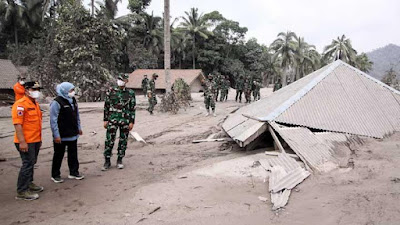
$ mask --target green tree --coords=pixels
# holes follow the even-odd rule
[[[393,67],[391,67],[386,73],[382,79],[381,81],[389,86],[394,88],[398,90],[400,90],[400,83],[396,73]]]
[[[296,61],[295,65],[296,69],[295,70],[296,72],[294,81],[297,80],[314,71],[319,67],[320,61],[320,56],[318,52],[316,50],[314,45],[311,45],[306,42],[305,42],[303,37],[297,37],[295,43],[296,44],[295,51],[295,57]]]
[[[180,25],[179,29],[188,36],[188,40],[190,37],[192,44],[192,51],[193,69],[197,68],[196,67],[196,55],[197,53],[196,48],[196,44],[197,40],[201,38],[206,39],[211,35],[212,35],[212,32],[208,30],[211,24],[209,22],[206,17],[203,16],[203,14],[199,14],[197,8],[191,8],[190,12],[185,12],[186,16],[187,17],[182,17],[183,21]]]
[[[282,32],[278,34],[278,38],[271,44],[271,47],[274,51],[274,61],[278,59],[275,58],[279,58],[278,60],[280,64],[280,66],[284,71],[282,74],[282,80],[281,78],[282,86],[286,86],[287,84],[287,75],[289,71],[294,65],[296,61],[295,57],[296,53],[296,44],[294,40],[298,37],[297,36],[294,32],[288,31],[286,33]]]
[[[143,43],[144,47],[150,50],[155,53],[160,53],[163,47],[163,33],[162,26],[161,21],[162,23],[162,18],[160,17],[154,16],[153,13],[151,15],[144,13],[142,15],[144,20],[145,30],[145,34],[143,38]]]
[[[366,53],[361,53],[361,54],[356,56],[355,61],[355,66],[362,71],[368,73],[370,71],[371,71],[373,63],[374,62],[370,61]]]
[[[134,13],[140,14],[139,13],[144,11],[144,9],[145,9],[150,5],[151,1],[152,0],[129,0],[128,3],[128,8]]]
[[[339,59],[352,65],[354,65],[355,59],[355,58],[357,54],[356,50],[352,47],[351,40],[344,35],[340,36],[342,37],[337,37],[337,39],[332,40],[332,43],[324,48],[324,50],[323,57],[324,57],[326,61],[331,62]]]

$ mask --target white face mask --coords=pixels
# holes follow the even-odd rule
[[[125,86],[126,83],[125,82],[121,80],[117,80],[117,85],[121,87]]]
[[[22,85],[26,84],[25,83],[25,81],[22,80],[18,82],[21,84]]]
[[[73,92],[69,92],[68,95],[71,99],[72,98],[75,96],[75,91],[71,91]]]
[[[31,98],[36,99],[40,97],[40,91],[29,91],[29,94]]]

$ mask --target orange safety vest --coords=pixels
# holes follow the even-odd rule
[[[29,97],[25,96],[19,100],[15,102],[12,108],[12,120],[14,125],[18,124],[22,125],[23,133],[26,143],[32,143],[41,142],[42,130],[42,113],[39,106],[38,102],[33,102]],[[15,143],[19,143],[19,141],[15,131],[14,140]]]

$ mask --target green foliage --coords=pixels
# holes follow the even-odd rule
[[[136,13],[143,12],[145,8],[146,8],[150,5],[151,1],[152,0],[129,0],[128,3],[128,8],[134,13]]]
[[[384,77],[382,78],[382,82],[386,84],[391,87],[396,88],[394,89],[400,90],[400,80],[399,80],[395,71],[392,66],[386,73]]]
[[[178,113],[179,109],[183,108],[185,109],[190,106],[190,101],[192,100],[191,96],[190,87],[183,79],[180,78],[176,80],[175,81],[173,85],[173,92],[164,94],[162,97],[161,102],[161,111],[164,112],[170,112],[174,114]]]

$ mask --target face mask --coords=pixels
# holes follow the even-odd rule
[[[121,80],[117,80],[117,85],[121,87],[125,86],[125,82]]]
[[[72,98],[75,96],[75,91],[71,92],[69,92],[68,95],[71,99]]]
[[[36,99],[40,97],[40,91],[29,91],[29,94],[31,98]]]
[[[20,84],[23,85],[25,84],[25,81],[19,81]]]

